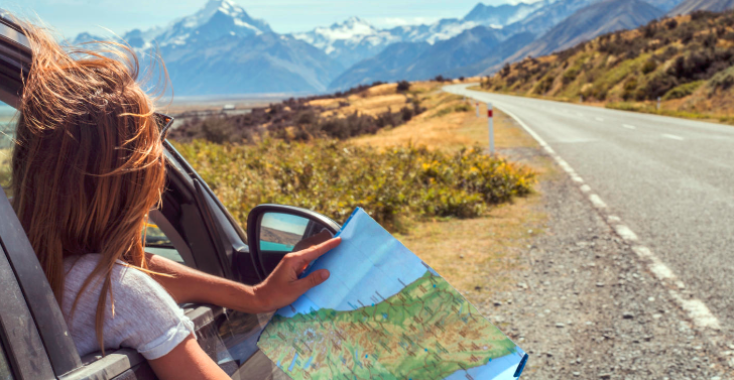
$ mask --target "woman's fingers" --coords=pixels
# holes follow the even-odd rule
[[[306,277],[295,282],[294,284],[299,290],[301,296],[303,294],[312,288],[323,283],[329,278],[330,274],[328,270],[324,269],[320,269],[315,271]]]
[[[339,245],[341,241],[341,238],[335,238],[326,241],[322,243],[303,250],[301,251],[292,253],[292,255],[308,262],[312,261]]]

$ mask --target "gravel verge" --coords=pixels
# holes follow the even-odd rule
[[[523,376],[527,379],[699,379],[722,380],[734,379],[734,342],[730,339],[715,339],[694,329],[681,310],[676,307],[667,290],[644,267],[630,248],[603,220],[585,197],[566,175],[546,175],[538,186],[544,200],[539,205],[549,218],[544,231],[529,239],[524,256],[526,270],[518,272],[516,285],[512,290],[495,294],[478,308],[504,331],[531,356]],[[537,148],[518,148],[502,152],[514,160],[532,164],[545,159]]]

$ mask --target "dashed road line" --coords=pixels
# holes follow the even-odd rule
[[[522,128],[534,138],[540,145],[575,182],[580,183],[580,190],[587,195],[589,200],[607,223],[616,233],[622,239],[629,244],[632,250],[646,265],[648,269],[662,285],[668,289],[672,299],[687,315],[696,327],[702,330],[720,330],[720,324],[718,319],[702,301],[691,297],[685,298],[677,291],[685,288],[685,285],[664,262],[647,247],[637,244],[638,236],[615,215],[608,214],[608,206],[599,196],[591,191],[592,190],[566,161],[559,156],[538,134],[513,113],[503,108],[503,112],[511,117],[520,124]],[[664,134],[663,136],[678,140],[684,140],[679,136]],[[634,126],[623,124],[624,128],[635,129]]]
[[[684,138],[680,136],[669,134],[662,134],[662,136],[667,138],[675,140],[682,141],[684,140]]]
[[[603,118],[599,117],[595,117],[595,120],[601,122],[605,121],[604,120]]]
[[[633,130],[637,128],[636,126],[628,124],[622,124],[622,127]]]

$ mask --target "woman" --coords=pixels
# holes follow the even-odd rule
[[[109,42],[103,51],[63,50],[46,32],[27,24],[24,31],[30,41],[33,57],[19,108],[17,139],[12,158],[12,177],[13,205],[60,305],[80,355],[122,347],[135,348],[147,359],[160,379],[228,379],[227,375],[209,358],[196,341],[192,323],[177,304],[192,302],[214,304],[248,313],[273,311],[294,301],[307,290],[328,279],[328,271],[317,271],[302,279],[297,278],[308,263],[339,244],[338,238],[288,255],[262,284],[251,287],[199,272],[163,258],[144,253],[141,236],[149,211],[160,203],[165,180],[163,138],[151,100],[136,82],[139,64],[131,50]]]

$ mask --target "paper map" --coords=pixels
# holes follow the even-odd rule
[[[341,231],[342,244],[317,260],[307,272],[325,268],[332,274],[325,283],[310,290],[293,304],[276,312],[259,339],[258,346],[277,366],[294,379],[342,379],[425,380],[518,379],[528,356],[500,331],[488,321],[448,283],[372,219],[361,209],[356,209]]]

